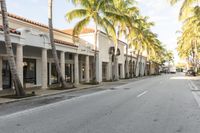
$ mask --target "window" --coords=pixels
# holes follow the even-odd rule
[[[52,63],[51,66],[51,77],[50,81],[51,79],[51,84],[57,84],[58,82],[58,76],[55,63]]]
[[[67,82],[71,82],[72,81],[71,77],[72,73],[72,64],[65,64],[65,79]]]
[[[24,63],[23,72],[24,76],[23,74],[24,78],[24,83],[36,84],[36,60],[34,59],[24,59]]]
[[[3,81],[3,89],[10,89],[11,87],[11,74],[9,65],[8,61],[3,61],[2,75]]]

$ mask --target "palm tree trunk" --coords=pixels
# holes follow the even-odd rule
[[[126,58],[125,71],[125,77],[127,80],[128,76],[128,45],[127,43],[126,50]]]
[[[198,55],[197,44],[197,40],[194,41],[195,45],[195,72],[197,73],[198,72],[198,68],[197,63]]]
[[[95,27],[94,40],[94,46],[95,44],[94,49],[94,53],[93,66],[93,83],[96,84],[97,83],[97,79],[96,75],[97,71],[97,61],[96,63],[97,59],[97,40],[98,28],[96,23],[95,22]]]
[[[4,33],[5,41],[6,52],[8,56],[8,60],[11,72],[12,78],[13,83],[16,91],[16,95],[19,96],[25,96],[25,92],[23,88],[22,84],[19,78],[19,76],[17,72],[15,60],[13,52],[13,49],[11,43],[10,32],[9,28],[8,21],[7,9],[5,0],[1,0],[1,7],[2,17]]]
[[[135,77],[137,73],[138,61],[139,63],[140,50],[138,50],[136,63],[135,70],[134,69],[135,73]]]
[[[114,58],[114,79],[112,80],[119,80],[118,67],[117,69],[118,65],[118,59],[117,54],[118,44],[118,40],[116,46],[115,44]]]
[[[142,62],[142,52],[140,56],[139,54],[141,66],[139,66],[139,76],[141,76],[141,72]]]
[[[114,72],[115,72],[114,76],[114,80],[119,80],[118,66],[118,58],[117,55],[118,47],[119,33],[120,35],[119,31],[120,33],[119,29],[120,31],[120,26],[118,26],[117,39],[117,43],[115,44],[114,55]]]
[[[63,88],[68,88],[68,86],[63,76],[62,77],[61,69],[59,63],[59,61],[55,45],[54,40],[53,28],[52,15],[52,8],[53,0],[48,0],[48,16],[49,14],[48,18],[49,26],[49,31],[50,41],[52,49],[52,53],[54,61],[56,66],[56,70],[58,74],[59,81],[61,82]]]

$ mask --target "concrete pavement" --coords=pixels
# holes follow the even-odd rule
[[[70,99],[26,110],[11,114],[5,114],[0,117],[0,133],[67,133],[198,133],[200,130],[200,109],[192,93],[189,80],[182,75],[165,75],[157,77],[146,79],[120,86],[84,95]]]
[[[27,89],[25,90],[27,94],[28,93],[32,93],[34,91],[36,95],[37,96],[23,98],[19,99],[5,98],[1,98],[1,95],[5,95],[4,94],[0,94],[0,106],[2,104],[4,104],[16,102],[20,102],[26,100],[32,100],[44,97],[55,96],[53,95],[58,95],[71,92],[78,91],[80,91],[90,89],[96,88],[95,89],[103,86],[104,88],[109,86],[113,86],[125,84],[139,80],[143,80],[142,79],[154,77],[155,76],[144,76],[146,77],[141,77],[129,79],[122,79],[118,81],[112,82],[103,82],[97,85],[81,84],[77,85],[77,87],[75,88],[63,90],[50,89],[46,89],[44,90],[39,88]],[[5,94],[9,95],[13,94],[15,92],[13,91],[9,91]]]

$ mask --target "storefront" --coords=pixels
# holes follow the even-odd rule
[[[23,62],[24,63],[23,66],[24,64],[23,69],[23,74],[24,80],[23,78],[24,84],[27,86],[25,87],[30,87],[35,85],[37,84],[36,81],[36,60],[34,59],[24,59]]]
[[[11,74],[9,64],[7,60],[3,60],[2,63],[2,75],[3,89],[11,89],[12,83],[11,78]]]

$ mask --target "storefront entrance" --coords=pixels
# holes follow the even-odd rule
[[[23,60],[24,64],[23,72],[24,82],[27,86],[28,84],[28,88],[30,85],[30,87],[36,84],[36,60],[34,59],[24,59],[24,62]]]
[[[10,89],[11,87],[12,82],[11,81],[11,74],[9,65],[8,61],[4,60],[3,61],[2,73],[3,85],[3,89]]]

